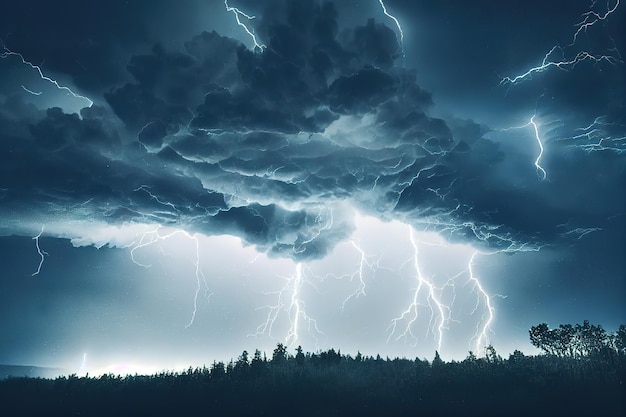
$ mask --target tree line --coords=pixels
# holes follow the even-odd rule
[[[269,356],[258,350],[251,354],[246,351],[228,362],[215,361],[208,367],[190,368],[182,372],[163,372],[153,375],[104,375],[96,377],[81,377],[74,375],[54,379],[16,378],[0,381],[0,416],[20,415],[163,416],[167,415],[230,416],[378,416],[382,415],[405,416],[483,416],[624,415],[626,408],[624,392],[626,368],[626,354],[623,343],[624,325],[614,334],[606,334],[586,322],[571,328],[581,332],[577,343],[588,343],[584,348],[554,350],[549,341],[558,334],[541,324],[530,329],[531,342],[538,343],[544,354],[532,356],[516,351],[504,358],[490,345],[481,356],[471,352],[462,360],[445,362],[436,351],[433,360],[343,354],[337,349],[305,353],[301,347],[292,349],[279,342]]]

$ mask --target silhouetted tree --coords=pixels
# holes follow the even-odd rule
[[[443,362],[439,355],[438,351],[435,351],[435,355],[433,360],[432,363],[432,367],[434,368],[438,368],[442,366],[443,364]]]
[[[531,344],[536,347],[542,350],[548,354],[556,354],[554,343],[554,337],[551,331],[546,323],[542,323],[536,326],[532,326],[529,332]]]
[[[320,362],[325,365],[338,365],[341,360],[341,353],[336,351],[332,348],[327,351],[319,353]]]
[[[509,357],[509,361],[515,363],[520,363],[524,361],[525,359],[525,355],[520,351],[516,349]]]
[[[583,357],[595,355],[602,355],[606,357],[610,355],[609,351],[619,351],[618,347],[619,331],[614,334],[609,335],[601,325],[591,325],[587,319],[581,324],[577,324],[573,326],[568,324],[561,325],[556,329],[550,329],[545,322],[536,326],[532,326],[529,332],[531,343],[548,354],[555,355],[561,357]],[[626,329],[622,331],[626,334]]]
[[[618,331],[615,333],[614,338],[614,344],[618,353],[623,355],[626,354],[626,325],[622,324],[621,326],[620,324]]]
[[[303,365],[305,360],[305,356],[304,354],[301,346],[299,346],[296,348],[296,352],[295,359],[297,365]]]
[[[211,378],[216,379],[220,379],[224,377],[226,373],[226,370],[224,362],[220,361],[221,362],[216,362],[214,361],[210,369],[210,374]]]
[[[242,377],[246,375],[249,370],[250,365],[249,360],[249,356],[248,351],[244,350],[235,363],[233,371],[236,377]]]
[[[273,352],[272,359],[272,363],[275,364],[280,364],[284,363],[287,359],[288,358],[287,353],[287,348],[282,343],[278,343],[276,347]]]
[[[496,364],[501,362],[502,358],[498,355],[496,350],[492,345],[488,345],[486,348],[486,352],[485,359],[486,359],[488,363]]]
[[[469,351],[468,354],[468,355],[464,360],[464,362],[471,364],[475,363],[477,359],[477,358],[473,351]]]
[[[256,349],[252,360],[250,364],[250,371],[253,376],[259,376],[264,373],[267,367],[267,360],[262,354],[260,350]]]
[[[575,327],[578,344],[582,355],[591,355],[600,353],[603,347],[607,345],[608,339],[606,332],[601,325],[596,326],[590,324],[588,320],[585,320],[582,326],[578,324]]]
[[[559,356],[574,356],[575,349],[574,346],[574,342],[576,335],[576,331],[572,325],[568,324],[562,325],[561,324],[558,329],[553,330],[554,347],[556,352]]]

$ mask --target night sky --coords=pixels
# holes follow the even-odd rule
[[[469,349],[481,355],[489,342],[503,355],[516,349],[535,354],[527,338],[530,326],[546,321],[550,326],[587,320],[613,331],[626,320],[626,120],[624,51],[626,6],[617,0],[602,1],[388,0],[250,0],[141,0],[47,1],[24,0],[3,5],[0,20],[0,214],[0,363],[61,367],[77,372],[146,372],[221,361],[258,348],[270,352],[278,342],[312,351],[333,347],[345,353],[432,358],[436,349],[445,360],[465,358]]]

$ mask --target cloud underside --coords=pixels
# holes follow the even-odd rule
[[[262,51],[251,51],[235,40],[205,31],[186,43],[183,50],[171,51],[157,45],[148,54],[133,56],[126,68],[134,80],[104,93],[106,102],[82,110],[80,116],[53,107],[43,112],[13,96],[0,98],[0,215],[5,221],[1,233],[30,234],[33,225],[54,222],[156,223],[210,235],[231,234],[273,255],[303,259],[323,257],[334,245],[352,234],[354,209],[388,220],[398,219],[421,229],[436,230],[453,240],[471,241],[492,249],[531,249],[547,243],[576,238],[614,208],[593,207],[583,212],[574,204],[555,204],[566,191],[548,183],[534,189],[515,186],[521,174],[501,170],[513,158],[484,136],[487,129],[473,122],[432,117],[432,95],[418,86],[416,72],[398,65],[401,49],[394,30],[372,19],[354,28],[340,30],[332,3],[282,2],[283,13],[274,13],[271,19],[259,18],[258,35],[268,47]],[[606,156],[605,165],[619,172],[620,156]]]

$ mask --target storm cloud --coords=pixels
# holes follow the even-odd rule
[[[436,230],[452,240],[473,242],[491,250],[536,249],[546,244],[573,242],[591,229],[623,226],[624,196],[615,194],[626,185],[622,153],[609,153],[592,157],[575,147],[561,156],[547,155],[551,168],[548,182],[539,181],[529,156],[503,148],[501,142],[493,139],[494,130],[471,120],[435,117],[433,96],[420,85],[418,73],[404,64],[398,34],[384,23],[371,18],[353,27],[340,27],[333,2],[277,1],[255,21],[256,32],[267,48],[251,50],[237,40],[212,32],[203,32],[184,43],[182,50],[158,44],[130,57],[123,74],[116,72],[99,85],[71,74],[76,85],[105,99],[73,115],[58,108],[41,110],[24,102],[17,93],[0,96],[0,212],[3,234],[32,235],[42,224],[76,223],[76,230],[63,235],[87,244],[79,225],[96,221],[108,224],[155,223],[210,235],[233,234],[262,252],[298,260],[324,257],[334,245],[348,238],[353,230],[354,209],[387,220],[397,219],[423,230]],[[597,165],[603,166],[604,178],[589,177]]]

